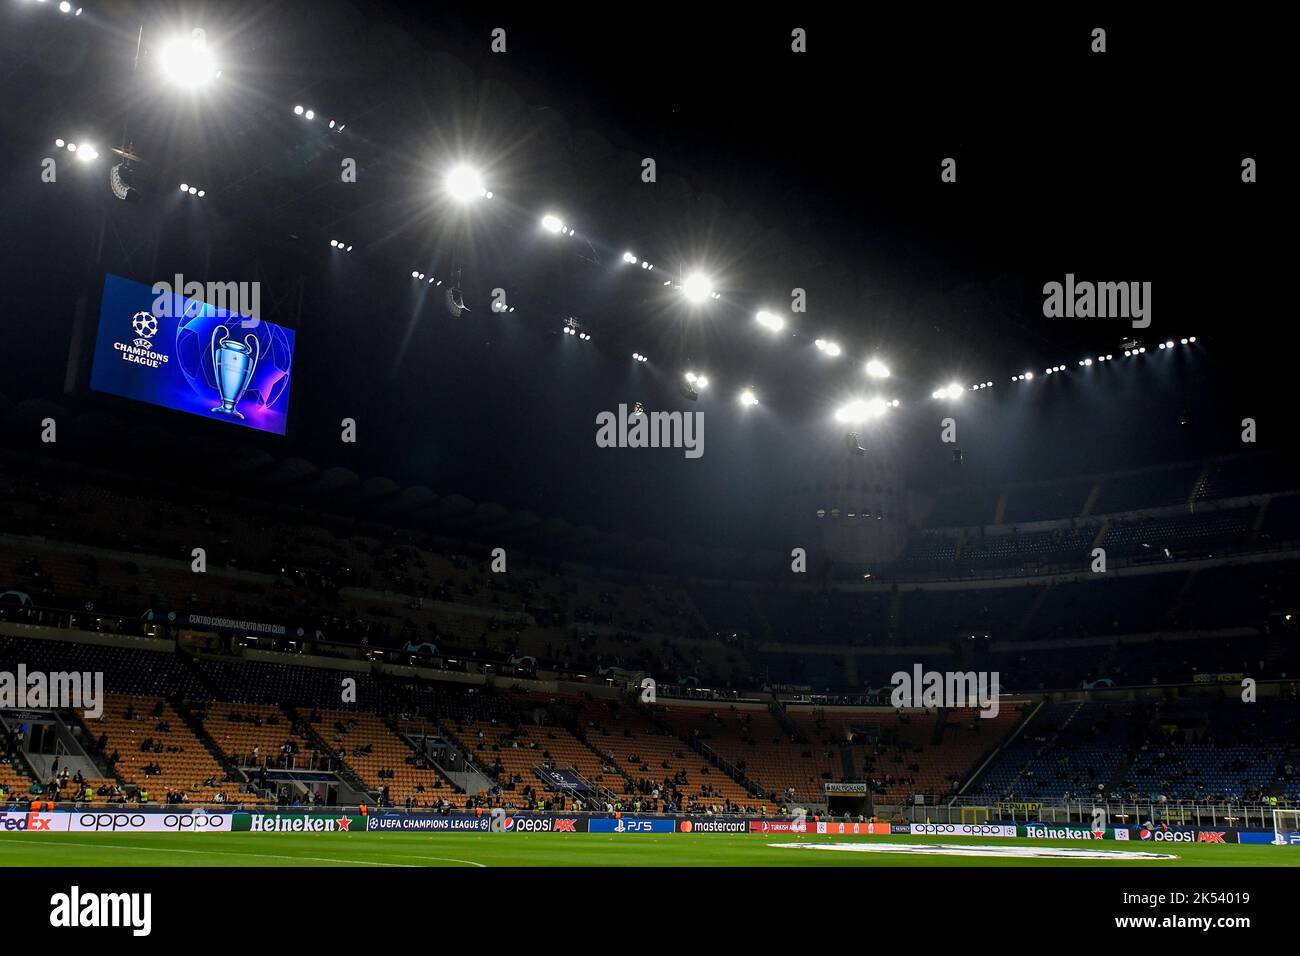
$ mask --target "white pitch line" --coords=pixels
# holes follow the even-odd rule
[[[341,863],[347,865],[363,865],[414,868],[414,865],[373,861],[281,855],[258,853],[248,853],[233,851],[184,849],[176,848],[132,847],[116,844],[75,843],[61,841],[56,844],[46,844],[50,846],[76,846],[92,848],[101,848],[168,853],[210,854],[285,860],[307,860],[321,862]]]
[[[476,867],[487,868],[487,864],[466,860],[433,856],[428,856],[409,854],[393,854],[402,858],[409,858],[431,860],[436,860],[461,863]]]

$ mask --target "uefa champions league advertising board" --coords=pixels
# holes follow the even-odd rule
[[[153,287],[110,274],[106,276],[91,375],[91,389],[228,423],[281,435],[285,433],[295,335],[294,330],[246,316],[228,308],[215,306],[162,282]]]

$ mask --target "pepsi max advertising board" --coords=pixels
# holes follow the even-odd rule
[[[106,276],[91,374],[91,386],[94,390],[197,415],[213,420],[281,435],[285,433],[295,336],[293,330],[248,316],[259,312],[257,288],[248,284],[184,283],[182,278],[149,286],[110,274]]]

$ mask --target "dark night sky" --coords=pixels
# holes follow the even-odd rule
[[[104,270],[153,281],[124,250],[135,237],[158,237],[157,272],[304,280],[290,435],[264,447],[312,460],[635,535],[754,545],[789,509],[788,485],[810,455],[843,437],[828,419],[838,400],[862,390],[861,359],[878,349],[896,369],[889,386],[904,405],[885,425],[917,484],[1053,476],[1169,461],[1234,449],[1235,421],[1256,416],[1268,441],[1294,442],[1285,354],[1296,338],[1275,304],[1286,267],[1275,238],[1282,209],[1276,69],[1263,24],[1143,23],[1116,13],[989,18],[844,12],[701,14],[697,9],[630,6],[587,23],[578,11],[463,13],[421,4],[117,4],[100,6],[96,23],[38,24],[26,10],[6,9],[0,143],[12,174],[0,201],[0,232],[14,241],[0,260],[6,342],[0,361],[0,391],[13,400],[41,396],[179,430],[211,428],[89,394],[62,395],[77,298],[94,314]],[[1131,330],[1116,324],[1043,318],[1040,287],[1065,276],[1154,282],[1154,323],[1146,339],[1197,334],[1204,348],[1141,370],[1122,367],[1018,390],[1008,376],[1113,348]],[[213,198],[201,211],[162,193],[127,209],[90,177],[52,190],[32,172],[61,128],[96,128],[108,146],[125,123],[166,191],[175,176],[205,177]],[[228,92],[183,106],[121,73],[134,48],[134,23],[162,19],[203,25],[227,42]],[[676,453],[621,453],[594,448],[594,414],[624,401],[685,408],[673,384],[687,365],[708,369],[718,387],[705,400],[707,455],[695,463]],[[679,260],[714,263],[725,299],[705,314],[686,315],[657,282],[618,273],[617,255],[630,244],[666,271]],[[503,199],[470,222],[432,201],[439,169],[459,152],[488,163]],[[994,380],[997,388],[968,405],[965,474],[942,468],[931,389],[950,380]],[[411,297],[410,268],[449,269],[462,264],[474,314],[457,322]],[[785,304],[794,285],[809,289],[810,307],[777,342],[753,326],[756,307]],[[315,139],[288,112],[300,100],[354,116],[348,139]],[[535,216],[559,203],[591,245],[540,241]],[[819,334],[839,337],[849,354],[831,371],[808,345]],[[350,193],[335,183],[338,156],[356,154],[365,172]],[[588,347],[554,333],[565,315],[578,315],[596,336]],[[326,255],[332,234],[357,242],[360,253],[345,263]],[[519,313],[490,315],[486,295],[502,284]],[[362,443],[341,447],[336,423],[345,415],[359,419]],[[1261,183],[1245,187],[1237,173],[1242,155],[1260,159]],[[744,416],[732,397],[752,382],[764,405]],[[637,157],[655,156],[662,183],[639,183]],[[1088,53],[1094,19],[1109,28],[1109,53]],[[508,56],[486,52],[492,27],[507,28]],[[789,53],[789,29],[808,29],[809,54]],[[958,158],[958,183],[937,182],[941,157]],[[1194,430],[1177,425],[1187,406],[1197,410]],[[653,358],[644,368],[629,362],[634,348]]]

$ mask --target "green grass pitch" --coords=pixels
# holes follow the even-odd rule
[[[691,834],[656,835],[436,833],[242,833],[202,834],[0,833],[0,867],[31,866],[94,867],[210,866],[217,867],[334,866],[383,867],[565,867],[569,866],[694,867],[724,866],[905,867],[1019,866],[1038,867],[1219,867],[1300,866],[1300,847],[1190,844],[908,836],[886,837],[834,837],[825,835]],[[903,852],[832,852],[771,847],[771,843],[929,844],[1122,850],[1171,854],[1177,859],[1111,861],[917,855]]]

